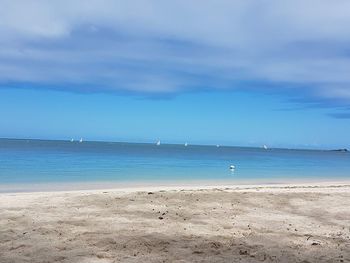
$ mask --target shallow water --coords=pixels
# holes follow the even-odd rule
[[[218,181],[222,180],[231,182],[246,180],[264,182],[291,181],[297,179],[309,179],[334,181],[339,180],[350,179],[350,154],[345,152],[302,150],[270,149],[266,150],[257,148],[203,146],[165,145],[125,143],[95,142],[82,142],[31,140],[18,140],[0,139],[0,184],[52,183],[87,182],[132,182],[200,181],[207,180]],[[229,168],[230,165],[235,165],[236,169],[232,172]]]

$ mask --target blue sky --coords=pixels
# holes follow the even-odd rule
[[[84,137],[93,140],[133,141],[152,142],[158,138],[170,143],[192,143],[260,146],[266,144],[277,147],[319,148],[350,147],[350,39],[350,2],[345,0],[333,1],[320,0],[316,1],[287,0],[278,2],[241,0],[233,1],[84,1],[8,1],[0,2],[0,137],[63,139]]]

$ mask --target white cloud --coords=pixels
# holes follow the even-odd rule
[[[350,99],[350,58],[350,26],[350,2],[346,0],[329,1],[325,0],[308,0],[262,1],[243,0],[235,1],[226,0],[216,1],[165,1],[155,0],[103,1],[99,0],[81,1],[30,1],[2,0],[0,6],[0,83],[6,84],[19,82],[50,86],[64,85],[67,89],[92,90],[124,90],[138,92],[172,92],[196,89],[233,88],[242,87],[242,83],[252,82],[274,85],[279,91],[284,87],[296,86],[312,90],[313,96],[323,98]],[[302,88],[298,88],[296,92],[303,92]]]

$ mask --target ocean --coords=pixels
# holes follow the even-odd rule
[[[241,147],[211,146],[162,144],[158,146],[154,144],[103,142],[92,142],[88,141],[80,142],[61,141],[0,139],[0,185],[20,185],[24,186],[34,184],[104,183],[109,184],[127,183],[131,185],[145,182],[149,184],[163,182],[194,182],[208,181],[216,183],[224,182],[233,183],[284,183],[309,180],[314,181],[340,181],[350,179],[350,153],[346,152],[311,150],[269,149]],[[230,165],[235,165],[235,170],[229,169]]]

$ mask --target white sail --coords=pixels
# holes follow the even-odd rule
[[[184,145],[186,148],[188,145],[187,141]]]
[[[269,148],[265,145],[263,145],[263,148],[266,150]]]
[[[74,141],[73,137],[70,141],[73,142],[74,142]]]
[[[81,144],[83,141],[82,137],[79,141]]]
[[[156,144],[158,147],[161,143],[159,139],[156,143]]]

